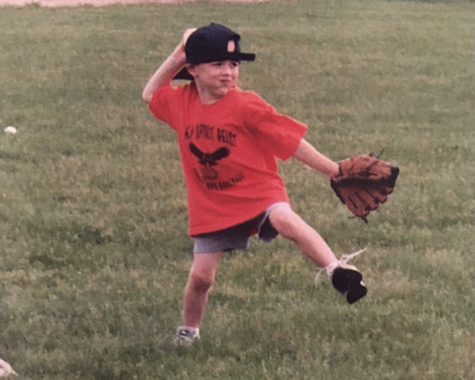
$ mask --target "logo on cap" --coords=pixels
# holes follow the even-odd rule
[[[227,52],[230,53],[234,53],[236,50],[236,42],[232,39],[228,41],[227,48]]]

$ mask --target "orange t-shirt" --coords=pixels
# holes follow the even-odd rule
[[[188,197],[189,227],[190,237],[224,229],[246,221],[258,215],[275,202],[288,201],[288,196],[281,178],[278,173],[277,158],[287,160],[296,150],[307,129],[305,125],[278,113],[255,93],[243,91],[237,88],[230,91],[225,97],[210,105],[206,105],[201,102],[195,85],[192,83],[175,89],[170,85],[164,86],[157,91],[149,105],[150,110],[156,118],[168,124],[177,134]]]

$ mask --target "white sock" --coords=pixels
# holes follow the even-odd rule
[[[331,277],[332,274],[335,269],[340,265],[340,261],[338,260],[336,260],[334,261],[323,268],[329,277]]]

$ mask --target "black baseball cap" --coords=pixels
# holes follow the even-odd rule
[[[255,61],[255,54],[251,53],[241,53],[239,44],[240,35],[225,26],[214,23],[210,24],[199,28],[192,33],[187,40],[185,48],[186,58],[186,62],[190,64],[198,64],[230,60],[238,62],[243,61]],[[173,79],[194,79],[184,67]]]

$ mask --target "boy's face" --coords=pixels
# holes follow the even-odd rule
[[[201,93],[203,90],[210,99],[215,101],[220,99],[226,95],[229,91],[235,87],[239,76],[239,62],[227,60],[226,61],[222,61],[192,65],[188,67],[188,70],[195,80],[195,82]]]

